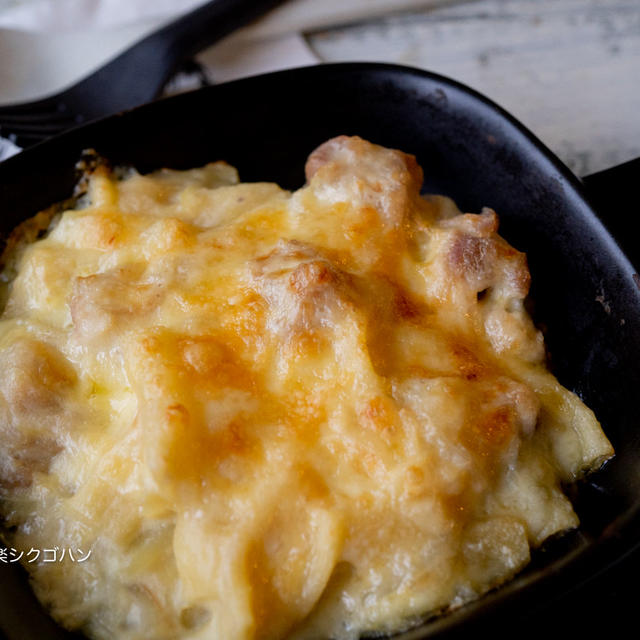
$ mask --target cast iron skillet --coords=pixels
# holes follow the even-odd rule
[[[243,181],[270,180],[292,189],[302,186],[305,157],[322,141],[339,134],[352,134],[415,154],[425,171],[425,191],[448,194],[465,210],[477,212],[484,204],[495,209],[501,216],[501,233],[528,256],[533,279],[534,318],[545,328],[554,371],[562,383],[577,392],[595,411],[617,451],[616,457],[572,495],[583,524],[580,529],[550,542],[536,554],[530,567],[508,585],[447,617],[427,623],[401,636],[404,640],[485,632],[501,637],[567,628],[591,638],[604,618],[607,630],[622,624],[635,587],[631,576],[640,565],[634,552],[640,541],[640,431],[636,429],[640,350],[640,282],[632,264],[640,265],[640,251],[633,241],[629,203],[625,202],[617,175],[637,170],[637,164],[592,179],[601,207],[596,216],[582,184],[543,145],[499,107],[468,88],[440,76],[408,68],[376,64],[342,64],[300,69],[251,78],[167,99],[79,128],[28,150],[0,165],[1,230],[6,233],[22,220],[50,204],[70,196],[77,176],[74,167],[84,149],[91,147],[116,163],[132,164],[143,171],[163,166],[189,168],[222,158],[239,168]],[[0,629],[12,640],[74,637],[56,627],[32,598],[23,574],[13,563],[0,565]],[[602,223],[613,228],[628,258]],[[560,612],[565,618],[550,622]]]

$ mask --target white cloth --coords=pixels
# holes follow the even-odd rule
[[[118,28],[141,20],[160,20],[170,18],[202,4],[204,0],[0,0],[0,27],[34,31]],[[395,12],[419,8],[440,6],[456,0],[288,0],[249,28],[252,37],[272,37],[288,33],[319,29],[360,20],[368,20]]]
[[[16,154],[22,150],[12,142],[4,138],[0,137],[0,161],[4,160]]]
[[[203,0],[22,0],[5,1],[0,4],[0,27],[35,32],[72,31],[90,29],[109,29],[147,20],[162,20],[192,9],[203,2]]]

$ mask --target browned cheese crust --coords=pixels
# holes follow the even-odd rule
[[[89,192],[79,205],[57,216],[44,238],[14,243],[5,260],[6,306],[0,321],[0,497],[7,524],[15,529],[5,542],[18,550],[52,548],[91,551],[89,559],[27,563],[36,592],[59,622],[98,638],[179,638],[232,640],[333,637],[353,640],[361,630],[401,629],[429,614],[459,606],[509,579],[528,562],[531,549],[553,534],[579,524],[561,488],[613,454],[592,412],[546,370],[543,339],[524,308],[530,279],[525,256],[499,237],[497,213],[461,214],[447,197],[420,195],[423,173],[412,156],[353,137],[338,137],[320,146],[307,160],[307,185],[292,194],[268,183],[240,184],[235,170],[221,162],[185,172],[164,170],[145,176],[132,171],[123,179],[100,167],[89,178]]]

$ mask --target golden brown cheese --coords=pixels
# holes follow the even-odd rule
[[[403,629],[423,616],[465,603],[510,578],[528,562],[531,547],[579,522],[560,486],[613,454],[592,412],[545,369],[543,339],[522,306],[530,283],[525,257],[499,237],[496,213],[460,214],[448,198],[419,196],[423,175],[412,156],[342,136],[323,144],[307,160],[307,185],[293,194],[270,184],[239,184],[235,170],[221,162],[187,172],[165,171],[119,179],[103,168],[92,174],[86,203],[57,217],[45,238],[18,246],[11,260],[14,276],[0,325],[0,433],[0,484],[7,523],[17,528],[9,543],[18,550],[53,548],[91,551],[87,560],[28,563],[37,593],[59,622],[96,638],[195,638],[202,639],[355,638],[361,630]]]

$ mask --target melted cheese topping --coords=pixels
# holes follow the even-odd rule
[[[613,454],[593,414],[545,369],[543,340],[522,306],[530,282],[525,257],[498,236],[496,213],[462,214],[445,197],[420,197],[421,171],[411,156],[345,136],[325,143],[308,158],[306,186],[292,194],[272,184],[239,184],[234,169],[220,162],[186,172],[164,170],[119,180],[103,168],[92,174],[85,206],[62,213],[42,240],[20,244],[12,258],[13,279],[0,325],[0,432],[0,480],[7,523],[18,527],[9,542],[15,549],[80,549],[89,559],[27,563],[37,593],[60,622],[96,638],[196,638],[200,639],[355,638],[360,630],[404,629],[419,618],[469,601],[516,574],[528,561],[530,549],[554,533],[577,525],[577,518],[559,486]]]

